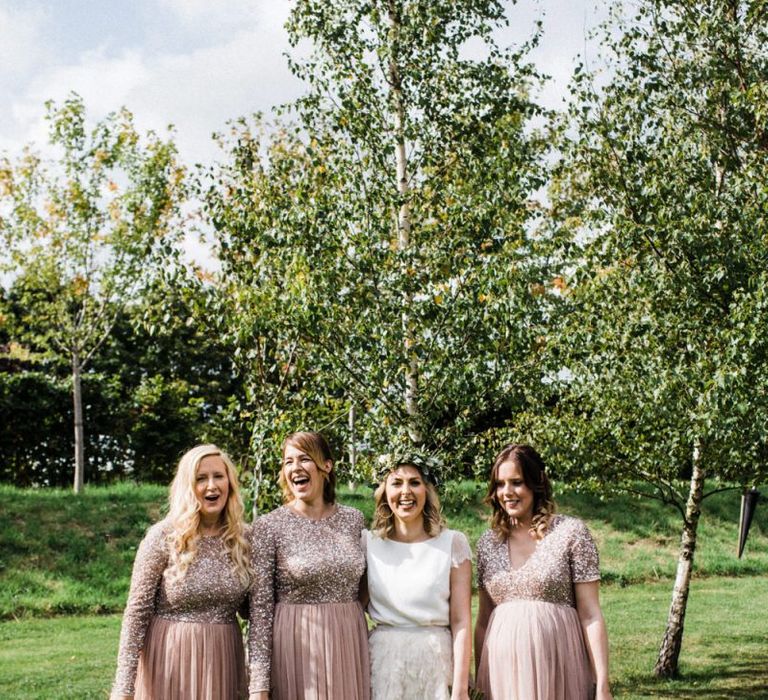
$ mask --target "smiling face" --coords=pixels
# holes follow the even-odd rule
[[[413,466],[403,465],[392,471],[387,476],[385,488],[386,501],[396,519],[405,522],[410,522],[422,517],[427,497],[427,487],[419,470]]]
[[[534,492],[525,482],[523,472],[517,460],[508,460],[501,463],[498,468],[496,477],[495,496],[503,511],[511,518],[527,524],[533,516]]]
[[[195,495],[200,505],[200,517],[203,524],[216,524],[226,507],[229,494],[229,481],[226,465],[220,455],[207,455],[200,460],[195,477]]]
[[[324,474],[330,472],[332,464],[329,460],[321,466],[317,465],[310,455],[291,443],[285,446],[283,457],[282,476],[294,499],[309,504],[323,500]]]

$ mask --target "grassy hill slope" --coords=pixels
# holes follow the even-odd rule
[[[148,526],[162,516],[167,492],[166,487],[124,484],[87,489],[79,497],[66,490],[20,489],[2,486],[3,512],[0,522],[0,619],[120,612],[125,602],[135,550]],[[603,499],[566,490],[556,494],[560,511],[584,518],[598,541],[604,583],[620,585],[668,580],[674,578],[680,529],[680,515],[674,509],[646,499],[615,497]],[[739,492],[730,490],[706,499],[701,521],[695,569],[697,577],[758,575],[768,573],[768,502],[759,504],[743,560],[735,558],[738,533]],[[450,526],[465,531],[473,544],[486,527],[487,508],[482,503],[482,486],[469,482],[448,485],[444,497],[445,512]],[[355,490],[341,489],[341,501],[361,509],[370,518],[373,501],[368,487]]]

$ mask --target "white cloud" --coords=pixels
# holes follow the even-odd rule
[[[6,123],[0,133],[0,149],[13,141],[16,149],[31,140],[41,145],[45,141],[44,102],[50,98],[61,102],[72,90],[82,95],[90,117],[95,120],[124,105],[134,113],[139,128],[161,131],[172,122],[177,128],[177,140],[182,157],[191,162],[209,160],[215,152],[210,133],[223,129],[227,120],[256,111],[267,111],[274,105],[291,99],[301,92],[301,85],[289,72],[282,53],[288,46],[283,28],[287,7],[277,2],[280,12],[268,8],[272,3],[258,3],[261,7],[256,21],[228,34],[225,40],[175,53],[149,52],[141,47],[111,52],[105,47],[82,53],[70,64],[43,66],[21,91],[12,96],[9,108],[12,124]],[[191,14],[196,6],[200,17],[213,23],[214,10],[192,1],[187,10]],[[171,5],[175,0],[161,0]]]
[[[0,6],[0,88],[7,89],[26,80],[32,72],[46,59],[47,51],[43,35],[47,17],[40,9],[12,9]]]

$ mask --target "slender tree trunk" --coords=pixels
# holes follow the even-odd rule
[[[679,656],[682,643],[685,617],[696,544],[697,530],[703,497],[705,474],[702,465],[701,445],[697,441],[693,450],[693,467],[686,510],[676,577],[666,628],[654,670],[656,677],[669,678],[677,676]]]
[[[81,378],[82,366],[80,360],[79,354],[75,351],[72,356],[73,401],[74,417],[74,454],[75,458],[74,491],[77,495],[82,491],[84,483],[84,439],[83,416],[82,401]]]
[[[254,443],[257,436],[255,424],[251,434],[251,447],[250,452],[255,454],[256,457],[252,474],[253,478],[252,493],[253,500],[252,505],[252,520],[255,521],[259,514],[258,498],[263,478],[263,459],[264,447],[268,431],[264,430],[258,436],[258,444],[254,447]]]
[[[389,79],[394,119],[397,190],[401,201],[397,216],[398,250],[405,251],[411,246],[411,211],[408,196],[409,192],[408,169],[405,134],[405,107],[396,55],[400,25],[400,21],[395,2],[390,2],[388,8],[392,54],[389,65]],[[415,329],[410,311],[413,303],[413,294],[407,291],[403,296],[402,322],[406,360],[405,375],[405,407],[408,418],[408,430],[411,440],[418,445],[423,441],[419,423],[419,414],[418,359],[415,349]]]
[[[354,477],[356,466],[356,460],[357,456],[355,428],[356,420],[356,406],[352,402],[349,409],[348,420],[349,440],[348,444],[349,466],[351,477],[349,483],[350,490],[355,490],[357,485]]]

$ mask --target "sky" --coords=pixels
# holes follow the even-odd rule
[[[221,155],[211,135],[226,128],[227,121],[259,111],[268,114],[272,107],[293,100],[303,92],[303,84],[290,74],[285,56],[289,48],[284,25],[292,4],[291,0],[0,0],[0,155],[17,156],[25,144],[34,144],[36,150],[44,152],[48,134],[43,116],[47,99],[61,103],[72,90],[84,98],[88,119],[95,121],[124,106],[133,113],[138,130],[162,133],[172,123],[181,159],[188,164],[209,164]],[[597,47],[587,39],[588,32],[606,13],[606,0],[521,0],[507,3],[509,25],[496,36],[502,46],[518,44],[529,37],[538,18],[543,22],[543,41],[532,56],[542,72],[552,76],[538,98],[547,107],[560,107],[578,54],[594,55]],[[188,238],[185,245],[189,258],[208,267],[216,267],[206,241]]]
[[[304,90],[302,84],[290,74],[284,54],[289,48],[283,27],[292,3],[285,0],[0,0],[0,153],[16,154],[26,142],[45,143],[44,101],[62,101],[71,90],[82,95],[89,115],[96,120],[124,105],[133,112],[139,129],[163,131],[169,123],[175,125],[180,153],[187,162],[206,162],[217,154],[210,134],[225,128],[227,120],[262,111],[295,98]],[[544,40],[533,58],[553,79],[540,96],[546,106],[557,106],[562,98],[577,55],[587,47],[585,35],[605,11],[596,0],[520,0],[509,8],[510,27],[500,35],[502,43],[515,43],[529,34],[537,16],[544,21]]]

